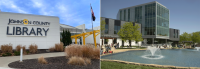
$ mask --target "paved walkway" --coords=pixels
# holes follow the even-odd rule
[[[126,52],[126,51],[130,51],[130,50],[146,50],[146,49],[116,49],[114,47],[111,47],[111,51],[113,51],[113,53]],[[108,55],[108,54],[104,54],[100,56]],[[104,51],[103,51],[104,52]],[[110,54],[110,53],[109,53]]]
[[[29,55],[25,55],[23,56],[23,60],[26,59],[36,59],[40,57],[41,56],[45,57],[43,58],[50,57],[63,56],[65,56],[65,53],[63,52],[58,52],[54,53],[47,53],[37,54]],[[19,61],[20,60],[20,56],[11,56],[7,57],[0,57],[0,69],[10,69],[8,66],[8,64],[15,61]]]

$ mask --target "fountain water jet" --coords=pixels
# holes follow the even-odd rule
[[[198,50],[196,51],[199,51],[200,47],[194,47]]]
[[[148,45],[146,52],[145,50],[145,55],[141,56],[144,58],[151,59],[160,59],[164,57],[162,56],[161,53],[160,49],[155,47],[149,46]]]

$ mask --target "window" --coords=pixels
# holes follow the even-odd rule
[[[120,29],[120,25],[121,21],[117,20],[115,20],[114,25],[114,34],[117,34],[118,33]]]
[[[124,22],[126,18],[126,8],[124,11]]]
[[[119,32],[120,28],[120,26],[116,26],[115,24],[114,29],[114,34],[117,34]]]
[[[122,20],[122,10],[120,10],[120,20]]]
[[[178,37],[179,33],[178,35],[178,29],[177,32],[177,39]]]
[[[161,5],[157,3],[157,35],[165,36],[169,36],[169,16],[168,18],[169,14],[169,10]],[[172,34],[172,37],[175,37],[176,35],[177,34]]]
[[[155,25],[156,23],[155,23],[156,21],[155,20],[156,18],[155,17],[156,14],[155,13],[156,4],[154,3],[152,4],[145,5],[145,35],[155,35],[155,31],[156,29],[155,29]],[[140,22],[142,22],[141,20]],[[142,7],[141,10],[142,10]],[[141,16],[140,16],[141,17]],[[141,19],[142,19],[142,18]]]
[[[130,21],[130,9],[128,9],[128,21]]]
[[[135,10],[135,22],[140,23],[142,23],[142,6],[138,6],[140,7],[136,7]]]
[[[106,18],[105,21],[106,22],[105,27],[105,34],[108,34],[109,32],[109,22],[108,24],[109,20],[109,19]]]
[[[108,24],[106,24],[105,27],[105,34],[108,34]]]

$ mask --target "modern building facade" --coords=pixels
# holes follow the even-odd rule
[[[91,30],[93,29],[87,29],[85,28],[85,24],[84,24],[74,27],[68,25],[62,24],[60,24],[60,36],[62,39],[61,32],[62,34],[63,30],[67,30],[70,31],[71,35],[72,36],[78,34],[89,32],[93,31]],[[88,44],[86,43],[93,44],[94,42],[93,35],[88,36],[85,40],[86,40],[85,43]],[[82,40],[83,37],[79,37],[81,38],[77,39],[77,44],[81,44],[82,46],[83,42],[83,38]],[[99,44],[100,42],[100,36],[99,34],[96,38],[96,43]],[[100,26],[96,26],[98,27],[94,27],[93,30],[100,30]],[[75,39],[72,39],[72,44],[75,44]]]
[[[105,20],[106,25],[105,23],[105,30],[101,32],[101,37],[100,42],[101,40],[100,44],[103,45],[104,44],[119,43],[120,47],[122,45],[128,46],[126,45],[129,45],[129,41],[128,40],[126,41],[122,41],[119,37],[117,33],[118,33],[120,29],[123,25],[123,24],[127,22],[125,21],[113,19],[102,17],[101,18],[104,22]],[[135,26],[137,24],[140,28],[138,29],[140,32],[141,33],[142,28],[141,30],[141,25],[140,23],[134,23],[133,21],[133,26]],[[131,45],[137,45],[139,44],[134,42],[136,41],[131,41]],[[141,42],[138,43],[141,45]]]
[[[129,22],[135,22],[141,24],[141,30],[142,36],[144,39],[144,41],[147,41],[147,44],[162,44],[170,42],[168,41],[176,43],[178,40],[179,42],[179,33],[180,31],[176,29],[169,28],[170,23],[170,12],[168,8],[163,5],[157,2],[158,1],[154,1],[152,2],[151,2],[134,6],[129,7],[121,9],[119,9],[116,20],[117,19],[118,20]],[[110,27],[109,25],[108,27]]]

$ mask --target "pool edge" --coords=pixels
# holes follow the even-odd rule
[[[119,60],[114,60],[104,59],[100,59],[100,61],[107,61],[120,63],[129,64],[143,66],[155,67],[162,68],[170,68],[183,69],[200,69],[200,67],[185,67],[177,66],[169,65],[165,65],[151,64],[147,64],[141,63],[131,62]]]

